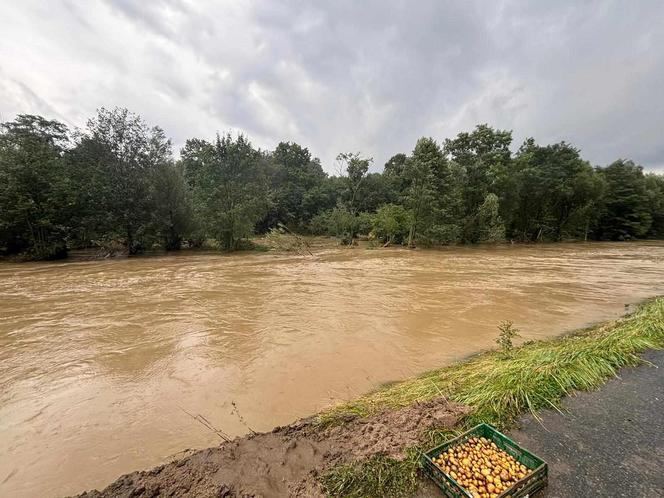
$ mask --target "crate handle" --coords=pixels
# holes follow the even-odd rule
[[[517,448],[510,444],[506,442],[504,442],[506,448],[508,448],[515,454],[522,457],[523,453],[519,448]]]

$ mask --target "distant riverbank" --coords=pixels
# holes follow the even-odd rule
[[[199,247],[185,247],[179,250],[168,251],[156,248],[131,255],[121,248],[115,250],[99,247],[78,248],[69,250],[66,257],[50,260],[64,262],[95,261],[130,258],[147,258],[173,256],[174,257],[191,254],[203,254],[227,256],[266,252],[280,254],[284,253],[289,254],[311,255],[311,252],[334,249],[355,249],[378,250],[387,248],[410,250],[453,250],[457,248],[468,248],[524,246],[531,247],[556,245],[660,243],[664,244],[664,240],[656,239],[637,239],[621,241],[588,241],[572,239],[555,242],[520,242],[508,241],[497,243],[452,244],[411,247],[401,244],[383,243],[368,236],[362,236],[354,239],[350,245],[338,237],[313,235],[281,234],[277,236],[257,236],[247,239],[238,249],[231,251],[221,250],[214,241],[207,242]],[[0,257],[0,263],[36,262],[17,255],[8,257]]]

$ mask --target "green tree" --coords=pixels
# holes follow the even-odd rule
[[[407,239],[411,225],[410,218],[410,212],[400,205],[392,204],[385,204],[378,209],[372,219],[372,230],[375,236],[387,244],[398,243],[402,243]]]
[[[438,146],[432,138],[420,138],[417,143],[412,155],[405,163],[403,173],[407,185],[404,197],[404,203],[410,214],[410,224],[407,241],[408,247],[414,247],[414,243],[417,232],[422,227],[426,206],[434,200],[434,179],[436,164],[442,157]]]
[[[287,142],[280,142],[270,157],[271,206],[263,224],[264,229],[276,226],[281,222],[292,230],[303,231],[313,217],[326,205],[325,192],[321,187],[327,176],[317,158],[312,158],[309,150],[295,143]]]
[[[66,256],[69,225],[74,200],[63,156],[68,144],[68,129],[64,124],[33,115],[19,115],[14,121],[0,124],[0,253],[10,254],[23,253],[33,259],[52,259]]]
[[[170,162],[164,162],[155,168],[152,184],[152,231],[166,250],[180,250],[183,238],[192,233],[194,227],[193,220],[193,210],[189,193],[181,165]]]
[[[606,182],[607,187],[602,216],[600,221],[602,238],[611,239],[625,239],[642,237],[646,235],[650,229],[652,222],[652,216],[650,210],[650,201],[646,185],[646,180],[642,167],[627,160],[617,160],[605,168],[599,170]]]
[[[330,228],[331,224],[330,217],[332,210],[330,209],[317,214],[312,219],[309,224],[308,228],[308,232],[314,235],[332,235]]]
[[[385,164],[382,176],[388,192],[389,203],[395,203],[400,202],[404,195],[407,184],[404,174],[407,158],[407,154],[399,153],[391,157]]]
[[[358,153],[339,153],[336,159],[340,166],[341,171],[344,175],[347,191],[344,200],[351,212],[357,212],[362,192],[363,183],[365,182],[372,159],[363,157]]]
[[[363,188],[367,178],[369,167],[373,159],[363,157],[358,153],[340,153],[336,159],[339,164],[340,173],[344,175],[345,190],[341,199],[344,207],[353,217],[357,218],[363,198],[367,190]],[[347,225],[350,230],[349,237],[349,243],[352,243],[357,236],[360,225],[356,219]]]
[[[375,212],[381,205],[398,201],[397,193],[393,189],[388,177],[383,174],[377,173],[368,173],[362,185],[362,194],[358,200],[357,205],[358,211],[371,212]]]
[[[465,176],[463,194],[465,206],[465,212],[468,216],[473,217],[489,192],[493,191],[495,181],[507,173],[511,157],[510,147],[512,140],[512,132],[505,130],[497,130],[485,124],[480,124],[470,133],[464,132],[458,134],[455,139],[445,139],[444,150],[451,160],[463,168]]]
[[[188,182],[192,188],[196,213],[201,219],[209,236],[219,241],[223,250],[237,250],[242,240],[252,234],[256,225],[266,215],[268,204],[267,160],[262,153],[254,149],[246,137],[241,134],[234,139],[229,134],[217,137],[214,144],[199,140],[189,140],[180,153]]]
[[[478,242],[496,243],[504,241],[505,237],[505,227],[502,219],[499,213],[499,199],[496,194],[488,193],[483,203],[478,210],[477,216],[478,238]]]
[[[93,119],[89,120],[86,133],[80,137],[78,145],[81,153],[76,156],[96,171],[92,174],[96,179],[96,188],[99,198],[94,200],[102,212],[105,238],[120,238],[130,255],[135,254],[144,248],[152,219],[152,183],[157,167],[172,160],[171,144],[160,127],[148,127],[141,117],[123,108],[107,109],[101,108]]]
[[[64,158],[69,175],[72,191],[75,197],[75,207],[71,214],[71,224],[69,244],[73,247],[85,248],[94,245],[97,240],[108,238],[107,234],[112,231],[113,221],[106,204],[106,177],[100,164],[107,152],[101,145],[91,140],[79,132],[74,134],[75,145],[65,153]]]
[[[528,241],[547,240],[560,240],[566,237],[587,237],[598,215],[604,188],[604,181],[597,176],[592,167],[580,157],[578,150],[564,142],[546,146],[537,145],[533,139],[527,139],[521,147],[514,160],[512,175],[516,181],[515,190],[511,195],[516,195],[516,212],[511,216],[510,237]]]
[[[651,173],[646,175],[646,189],[649,200],[651,219],[652,217],[652,223],[646,236],[653,238],[664,238],[664,175],[659,175]]]
[[[373,218],[371,214],[365,212],[353,213],[345,204],[339,204],[337,207],[323,212],[315,216],[310,223],[309,229],[311,233],[318,235],[327,235],[339,238],[343,244],[349,245],[353,245],[358,234],[367,234],[371,231]]]
[[[310,231],[317,235],[328,235],[350,240],[350,233],[357,231],[357,226],[356,215],[349,210],[346,206],[340,205],[332,209],[320,213],[314,217],[310,223]]]
[[[402,176],[405,166],[407,158],[406,154],[398,153],[393,156],[385,163],[384,168],[384,175],[391,177],[398,177]]]
[[[429,243],[448,243],[455,242],[459,237],[457,208],[460,200],[456,186],[455,171],[447,160],[438,144],[431,138],[421,138],[417,142],[412,154],[407,160],[404,169],[403,174],[406,184],[403,199],[404,206],[409,210],[411,223],[407,243],[412,248],[417,237]]]

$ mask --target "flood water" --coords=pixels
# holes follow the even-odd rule
[[[230,435],[265,430],[313,413],[334,402],[354,397],[387,381],[402,379],[492,346],[500,320],[513,320],[525,339],[547,337],[625,312],[625,305],[664,292],[664,243],[594,243],[530,246],[455,248],[441,250],[359,249],[330,249],[307,256],[270,254],[240,255],[195,254],[85,262],[0,264],[0,496],[25,497],[59,496],[109,484],[120,474],[162,463],[181,450],[218,444],[219,438],[190,416],[200,414]],[[234,412],[233,402],[245,422]]]

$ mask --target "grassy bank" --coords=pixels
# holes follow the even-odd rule
[[[622,367],[638,365],[642,361],[638,354],[649,349],[664,349],[664,296],[643,303],[632,313],[618,320],[605,323],[552,340],[527,343],[510,351],[491,351],[476,356],[465,362],[427,373],[417,378],[389,386],[345,404],[333,408],[319,415],[316,422],[322,426],[342,424],[350,416],[366,416],[383,410],[396,408],[442,396],[472,406],[473,412],[464,419],[457,431],[463,430],[480,422],[487,422],[504,429],[508,428],[520,414],[530,412],[537,416],[537,411],[544,408],[558,408],[562,398],[578,390],[591,390],[599,387]],[[400,496],[415,491],[418,481],[418,459],[420,451],[439,443],[452,435],[433,431],[424,435],[419,446],[407,449],[407,459],[400,461],[380,456],[335,468],[322,477],[322,482],[327,493],[333,496],[367,497]]]

